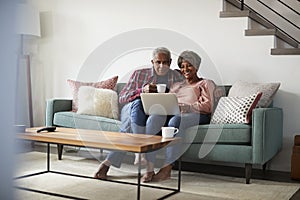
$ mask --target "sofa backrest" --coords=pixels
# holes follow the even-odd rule
[[[226,92],[226,96],[228,96],[229,91],[232,86],[233,85],[224,85],[225,90]]]
[[[116,88],[117,93],[119,94],[123,88],[126,84],[127,83],[117,83]]]
[[[231,87],[231,85],[219,85],[216,87],[222,88],[224,90],[225,94],[225,96],[228,96],[229,91]]]

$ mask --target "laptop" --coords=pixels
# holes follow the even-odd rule
[[[144,93],[140,94],[141,98],[145,114],[150,115],[175,115],[180,114],[180,112],[178,104],[178,100],[175,94],[176,93]]]

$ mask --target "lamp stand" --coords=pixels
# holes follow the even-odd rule
[[[32,100],[32,92],[31,81],[31,77],[30,60],[30,55],[25,55],[26,62],[27,78],[27,87],[28,103],[28,107],[29,119],[30,127],[33,127],[33,117]]]

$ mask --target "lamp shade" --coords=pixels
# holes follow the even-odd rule
[[[16,17],[17,15],[16,22],[16,33],[19,34],[26,35],[41,36],[40,26],[40,22],[39,11],[33,7],[27,4],[18,4],[16,8]]]

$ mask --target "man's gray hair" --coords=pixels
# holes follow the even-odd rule
[[[166,55],[170,58],[168,59],[171,59],[171,54],[170,50],[166,49],[168,48],[163,47],[159,47],[155,49],[154,48],[152,55],[153,60],[159,53],[161,53]]]

